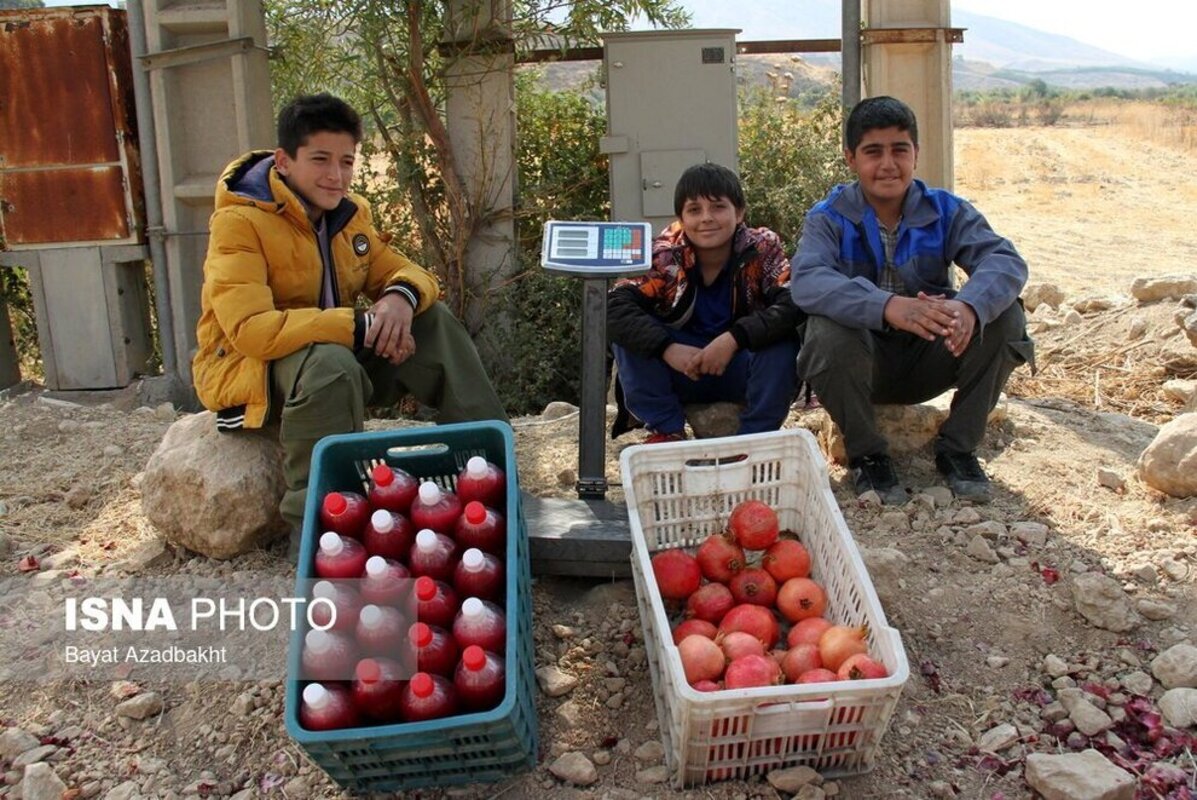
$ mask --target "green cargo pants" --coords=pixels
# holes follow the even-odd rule
[[[357,356],[344,345],[324,343],[311,345],[271,363],[271,416],[280,419],[280,439],[284,452],[285,493],[280,503],[280,513],[291,528],[293,546],[297,544],[306,500],[312,452],[317,440],[328,435],[362,431],[366,405],[393,405],[409,392],[420,402],[438,410],[437,422],[448,423],[488,419],[507,420],[507,416],[482,365],[472,340],[464,327],[440,301],[413,319],[412,331],[417,351],[398,367],[368,351]]]

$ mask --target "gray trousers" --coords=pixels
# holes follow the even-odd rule
[[[485,372],[469,333],[444,305],[438,302],[413,319],[412,331],[417,351],[398,367],[372,353],[358,357],[348,348],[338,344],[316,343],[271,363],[271,417],[280,417],[280,441],[283,447],[286,489],[279,507],[284,520],[296,531],[301,525],[307,491],[312,452],[317,440],[328,435],[362,431],[366,405],[389,406],[398,402],[408,392],[419,401],[438,410],[438,422],[447,423],[490,419],[507,420],[506,412]]]
[[[957,391],[934,444],[937,451],[972,453],[982,440],[989,412],[994,408],[1012,370],[1021,363],[1033,363],[1033,343],[1026,335],[1024,314],[1020,303],[1015,303],[977,332],[960,358],[951,355],[939,337],[932,342],[905,331],[880,332],[848,327],[820,315],[807,318],[798,364],[799,375],[811,385],[831,417],[843,433],[849,462],[862,456],[887,453],[888,443],[877,429],[873,404],[916,404],[932,398],[955,386]]]

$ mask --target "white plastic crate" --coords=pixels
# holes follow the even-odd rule
[[[629,447],[620,456],[633,545],[631,560],[660,728],[674,784],[681,788],[729,778],[742,779],[778,768],[806,765],[829,777],[857,774],[873,768],[878,747],[910,671],[898,631],[889,626],[857,548],[829,488],[826,464],[809,432],[799,429],[726,438]],[[782,530],[793,530],[812,555],[812,575],[827,591],[827,618],[839,624],[868,625],[869,654],[884,664],[889,677],[880,679],[704,692],[695,691],[686,681],[665,608],[653,576],[650,559],[658,551],[679,547],[694,548],[711,534],[725,530],[731,510],[747,498],[765,502],[777,511]]]

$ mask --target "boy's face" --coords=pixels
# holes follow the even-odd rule
[[[685,235],[696,249],[714,249],[726,245],[731,239],[738,223],[742,221],[745,210],[736,208],[728,197],[709,198],[701,196],[685,200],[680,218]]]
[[[334,210],[345,196],[353,176],[356,148],[356,143],[351,134],[343,132],[322,131],[311,135],[297,149],[296,155],[292,157],[281,148],[275,151],[276,167],[286,179],[287,184],[309,204],[317,220],[321,212]]]
[[[867,131],[854,151],[845,149],[845,158],[849,167],[857,176],[866,198],[871,204],[891,205],[896,201],[900,203],[912,181],[917,162],[918,148],[912,140],[909,131],[903,131],[895,126]]]

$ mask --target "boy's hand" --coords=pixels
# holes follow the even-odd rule
[[[372,347],[375,353],[396,365],[400,364],[415,352],[415,341],[411,334],[411,326],[414,315],[414,310],[406,298],[397,293],[390,293],[383,296],[369,309],[374,316],[371,326],[366,332],[364,341],[365,347]]]
[[[676,343],[668,345],[662,356],[667,365],[676,371],[686,375],[693,380],[697,380],[698,374],[692,370],[692,364],[702,351],[698,347]]]
[[[914,298],[894,295],[886,303],[883,314],[885,321],[891,326],[899,330],[910,332],[930,341],[939,336],[947,338],[958,319],[958,311],[947,306],[943,295],[931,296],[921,292]]]
[[[975,331],[977,320],[976,313],[970,305],[962,301],[953,299],[942,301],[941,306],[954,315],[955,319],[951,332],[944,338],[944,343],[948,350],[956,357],[960,357],[968,346]]]
[[[725,332],[714,339],[696,355],[692,363],[692,367],[695,374],[690,376],[693,380],[702,375],[712,375],[719,376],[723,374],[728,364],[738,350],[738,346],[733,336],[729,333]]]

